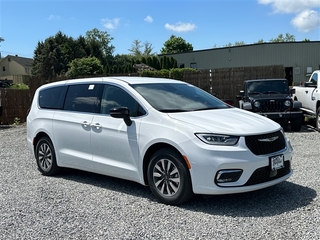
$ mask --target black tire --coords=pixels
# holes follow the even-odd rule
[[[38,168],[40,172],[44,175],[49,176],[54,175],[58,173],[60,169],[57,165],[54,147],[51,141],[48,137],[42,137],[37,143],[35,150],[35,155]]]
[[[297,132],[299,132],[301,129],[302,124],[303,120],[302,117],[297,117],[299,118],[291,119],[290,122],[291,130]]]
[[[186,202],[192,198],[194,194],[193,194],[190,174],[185,162],[180,154],[173,150],[168,148],[166,148],[158,151],[153,155],[150,162],[148,166],[147,174],[149,186],[152,192],[159,201],[166,204],[174,205],[178,205]]]
[[[320,106],[317,110],[316,117],[316,128],[319,132],[320,130]]]

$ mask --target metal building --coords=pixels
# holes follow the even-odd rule
[[[288,79],[289,83],[293,85],[299,85],[301,82],[306,81],[307,77],[315,70],[320,69],[320,41],[305,41],[303,42],[290,42],[268,43],[255,44],[239,46],[209,49],[205,50],[199,50],[191,52],[173,54],[159,55],[159,57],[165,56],[172,57],[176,59],[179,67],[189,67],[197,69],[208,69],[227,68],[248,67],[263,66],[280,65],[284,65],[284,77]]]

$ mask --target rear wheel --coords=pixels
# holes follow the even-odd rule
[[[55,152],[53,145],[51,141],[48,137],[42,137],[38,142],[36,146],[35,152],[36,160],[38,167],[39,171],[44,175],[50,176],[55,174],[59,172],[60,168],[57,166]]]
[[[148,177],[148,181],[150,188],[152,192],[156,197],[159,201],[168,204],[177,205],[186,202],[192,198],[193,194],[190,175],[189,171],[183,159],[180,154],[175,151],[171,149],[166,148],[158,151],[153,155],[149,164],[147,173]]]

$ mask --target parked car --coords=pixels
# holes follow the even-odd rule
[[[246,80],[244,83],[244,90],[241,90],[237,98],[239,101],[239,108],[247,110],[261,115],[269,118],[281,124],[286,124],[290,122],[291,129],[294,131],[300,131],[302,124],[302,119],[301,102],[290,99],[295,90],[293,89],[289,89],[288,82],[286,79],[257,79],[255,80]]]
[[[167,79],[134,77],[105,77],[62,81],[41,86],[35,93],[30,112],[27,117],[27,144],[35,158],[40,172],[44,175],[54,175],[63,167],[78,169],[134,181],[144,185],[149,185],[152,192],[159,201],[168,204],[180,204],[186,202],[195,194],[230,194],[251,191],[268,187],[286,180],[292,175],[291,162],[293,150],[280,125],[269,119],[231,106],[195,86],[179,81]]]
[[[318,79],[319,79],[320,74],[320,70],[317,70],[312,73],[308,81],[304,83],[303,82],[303,86],[294,86],[293,88],[295,91],[292,97],[295,101],[299,101],[303,104],[302,105],[301,109],[306,117],[317,120],[316,121],[316,127],[319,132],[320,130],[320,87]]]

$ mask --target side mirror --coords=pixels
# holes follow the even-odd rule
[[[240,90],[239,94],[237,96],[236,94],[236,99],[242,99],[244,96],[244,90]]]
[[[116,107],[118,108],[114,108],[110,109],[110,115],[114,118],[122,118],[126,124],[127,126],[131,126],[132,122],[132,120],[130,118],[130,110],[126,107]]]
[[[290,89],[290,93],[291,95],[296,93],[296,89]]]

